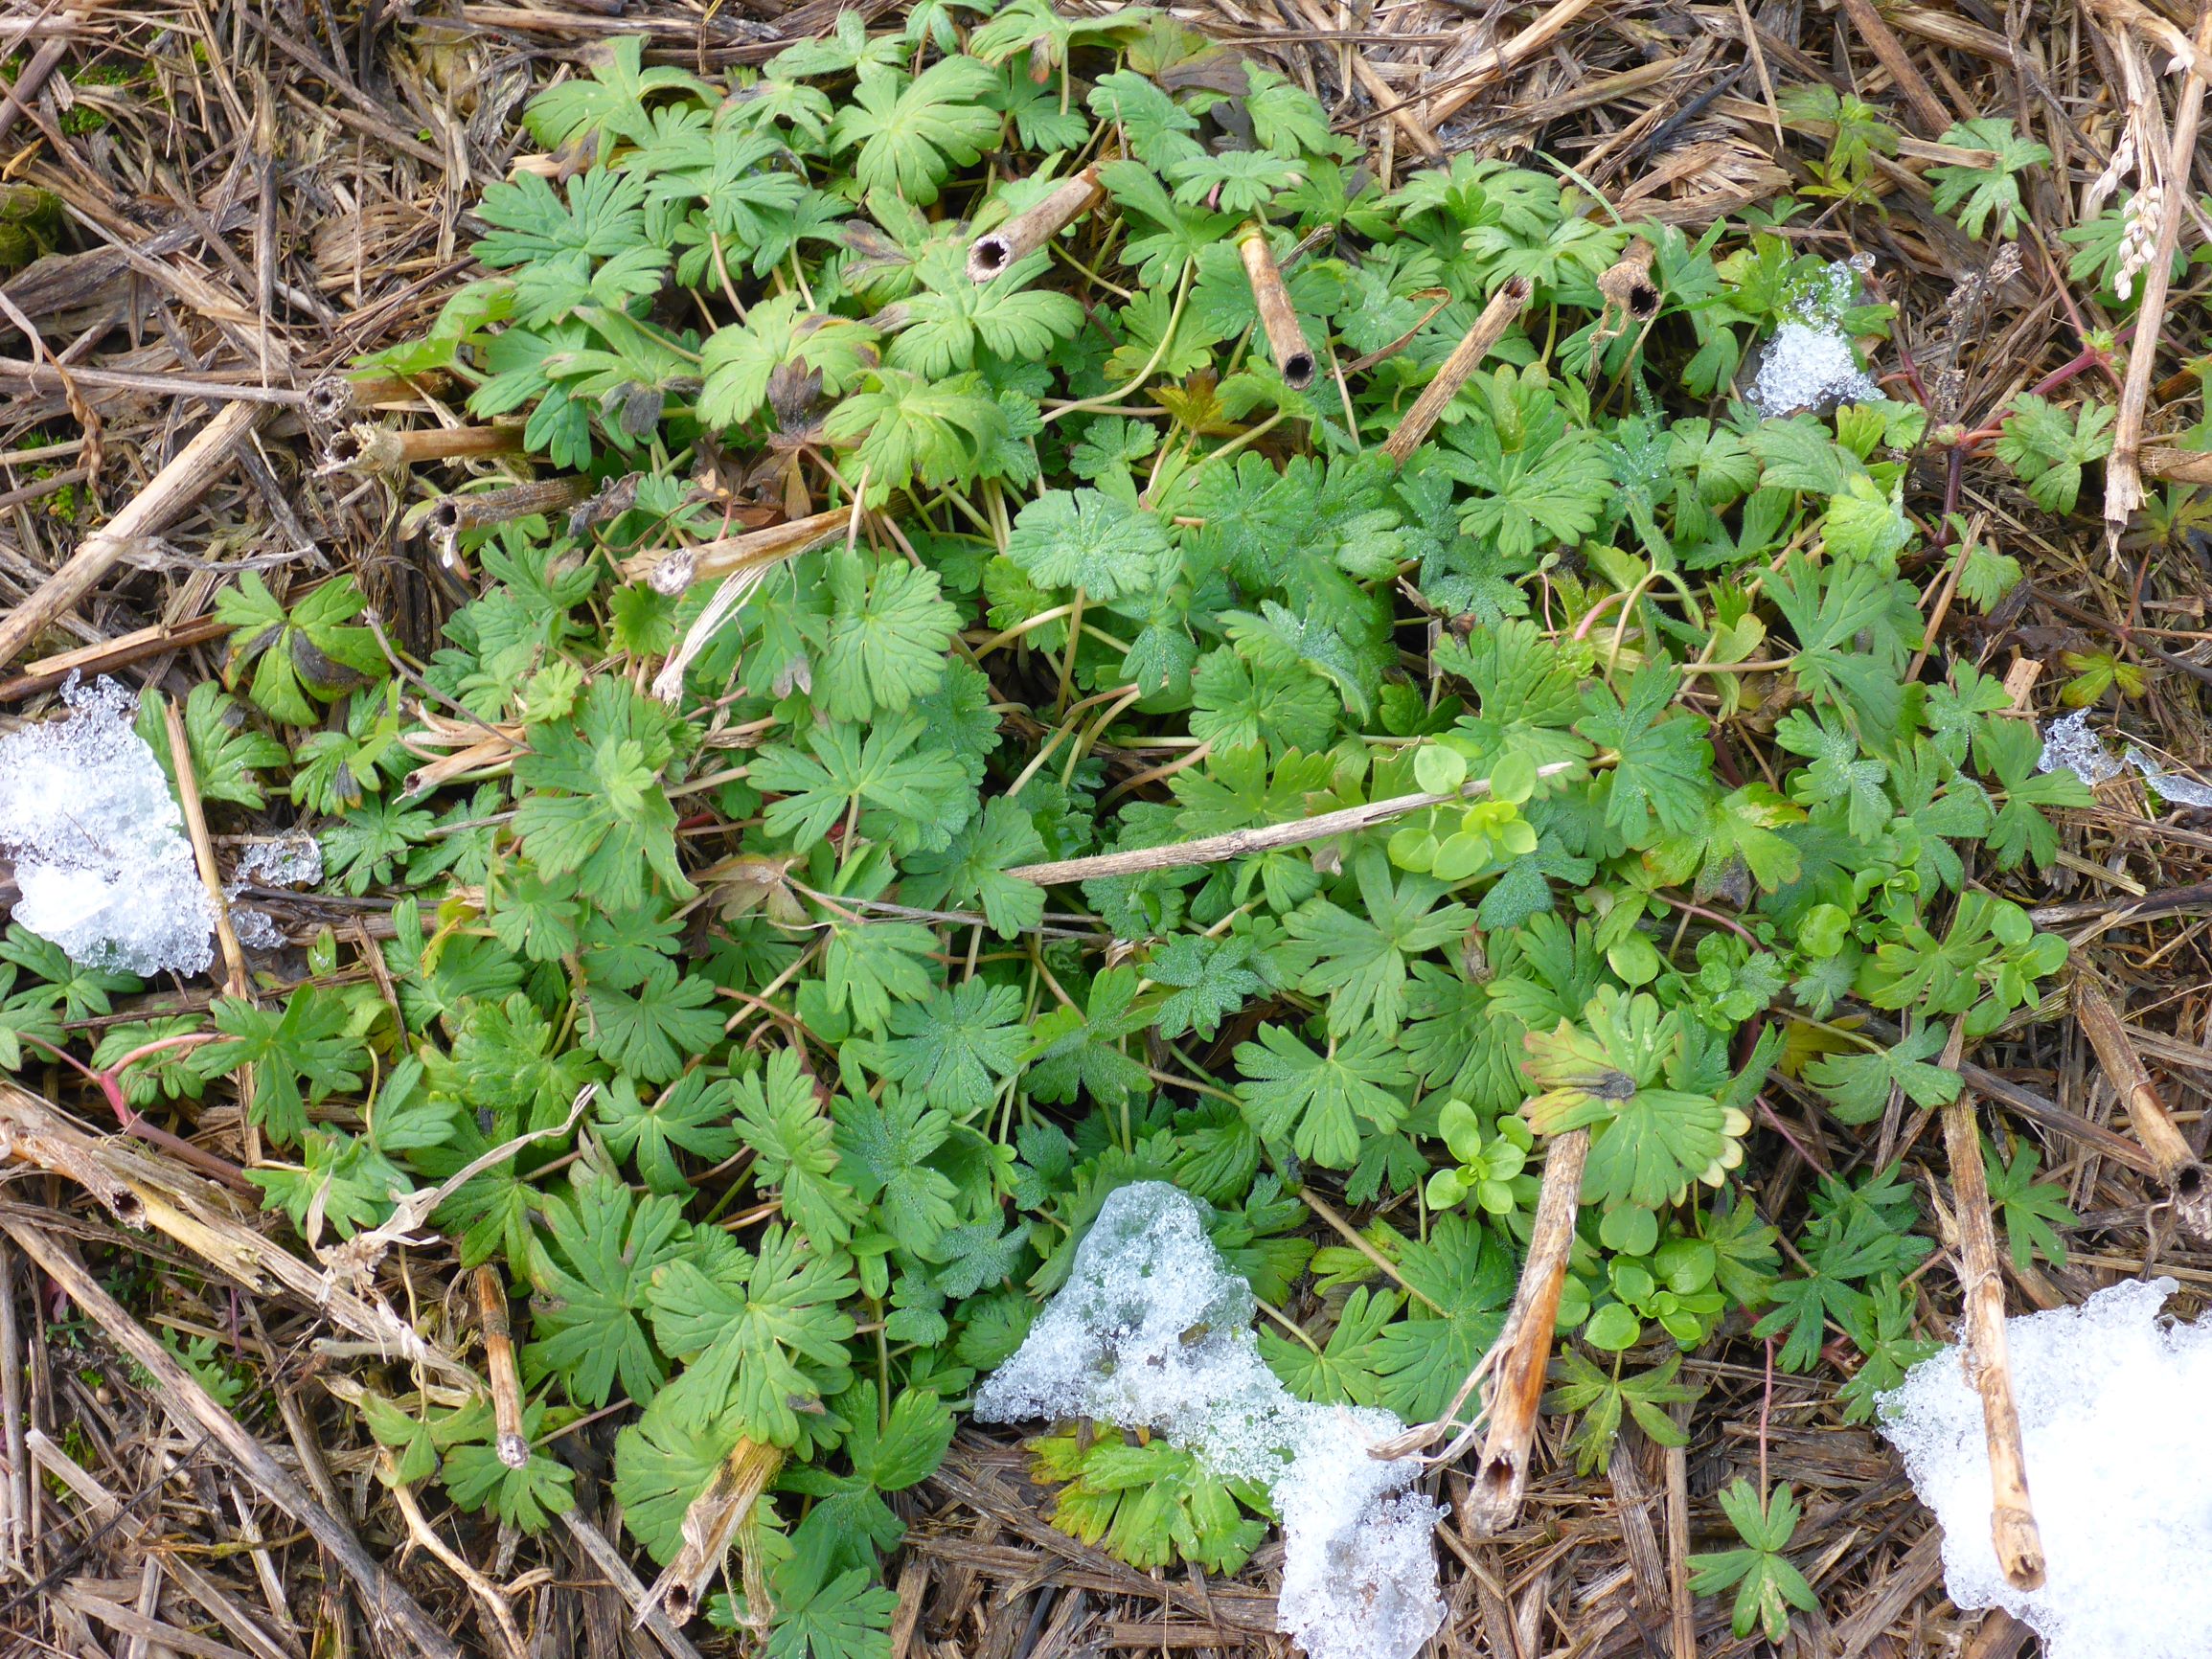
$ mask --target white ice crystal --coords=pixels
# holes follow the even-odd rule
[[[88,690],[72,681],[62,691],[72,716],[0,737],[0,848],[12,861],[20,897],[12,910],[16,922],[59,945],[73,961],[93,967],[149,975],[167,969],[194,974],[212,962],[213,912],[167,778],[151,748],[132,730],[130,694],[104,677]]]
[[[2212,1546],[2212,1318],[2191,1325],[2160,1321],[2157,1310],[2178,1286],[2171,1279],[2115,1284],[2078,1307],[2010,1319],[2007,1337],[2016,1400],[2020,1413],[2027,1482],[2047,1562],[2046,1582],[2034,1593],[2012,1588],[1997,1564],[1991,1534],[1992,1494],[1981,1403],[1953,1347],[1925,1362],[1882,1400],[1883,1431],[1899,1448],[1916,1490],[1943,1526],[1947,1593],[1960,1608],[2001,1607],[2041,1633],[2046,1659],[2201,1659],[2212,1648],[2203,1614],[2203,1576]]]
[[[1836,261],[1792,305],[1790,312],[1766,346],[1749,396],[1764,417],[1784,417],[1846,401],[1871,401],[1882,397],[1875,383],[1859,368],[1842,316],[1855,302],[1863,271],[1858,262]]]
[[[271,916],[259,908],[237,904],[248,886],[278,887],[311,887],[323,878],[323,861],[320,846],[313,836],[297,831],[253,844],[239,857],[225,894],[232,902],[232,923],[239,942],[251,949],[281,949],[288,941]]]
[[[2050,773],[2063,769],[2072,771],[2085,784],[2094,787],[2119,775],[2123,764],[2112,757],[2096,735],[2087,730],[2088,711],[2083,710],[2053,722],[2047,729],[2038,765],[2040,772]]]
[[[2170,805],[2197,807],[2212,807],[2212,788],[2199,782],[2168,771],[2140,750],[2131,747],[2125,758],[2142,776],[2149,788]]]
[[[1021,1347],[977,1392],[974,1416],[988,1421],[1082,1418],[1152,1430],[1197,1455],[1220,1475],[1268,1486],[1284,1532],[1285,1555],[1277,1622],[1315,1659],[1411,1659],[1443,1622],[1431,1533],[1443,1511],[1426,1495],[1407,1489],[1419,1470],[1414,1463],[1376,1460],[1367,1449],[1404,1426],[1388,1411],[1311,1405],[1294,1399],[1261,1360],[1252,1324],[1257,1306],[1247,1283],[1228,1271],[1207,1235],[1200,1206],[1171,1184],[1145,1181],[1114,1191],[1076,1252],[1068,1282],[1038,1318]]]
[[[2129,745],[2122,760],[2114,760],[2098,736],[2087,730],[2088,711],[2085,710],[2053,722],[2046,732],[2038,770],[2047,773],[2063,769],[2073,771],[2085,784],[2094,786],[2118,776],[2126,766],[2133,766],[2153,792],[2169,805],[2196,807],[2212,807],[2212,787],[2168,770],[2139,748]]]

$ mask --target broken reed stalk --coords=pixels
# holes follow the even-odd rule
[[[1066,226],[1094,208],[1106,196],[1096,163],[1064,180],[1046,196],[995,229],[974,239],[968,252],[966,268],[970,281],[981,285],[1044,247]]]
[[[2025,1591],[2039,1588],[2044,1579],[2044,1557],[2027,1484],[2021,1428],[2009,1366],[2002,1281],[1973,1093],[1963,1087],[1954,1102],[1943,1108],[1945,1140],[1950,1162],[1958,1234],[1964,1332],[1963,1365],[1981,1398],[1993,1491],[1992,1537],[1997,1559],[2009,1584]],[[1940,1062],[1949,1069],[1958,1066],[1963,1047],[1963,1021],[1955,1023]]]
[[[1443,413],[1526,305],[1533,288],[1527,279],[1516,275],[1498,290],[1382,446],[1395,464],[1402,466],[1427,436]]]
[[[2198,57],[2188,61],[2167,154],[2159,160],[2155,176],[2164,186],[2164,202],[2155,250],[2143,273],[2143,290],[2108,460],[2104,509],[2109,555],[2117,564],[2120,537],[2144,500],[2140,455],[2147,404],[2168,302],[2172,261],[2178,245],[2206,86]],[[2212,46],[2212,6],[2207,6],[2199,20],[2194,43],[2200,55]]]
[[[467,425],[399,430],[363,421],[351,424],[331,436],[324,450],[323,470],[360,473],[391,473],[422,462],[518,454],[524,450],[523,430],[520,425]]]
[[[2178,1221],[2190,1236],[2199,1239],[2212,1239],[2212,1170],[2199,1160],[2163,1102],[2117,1011],[2103,989],[2087,974],[2078,971],[2071,989],[2074,1012],[2114,1091],[2128,1110],[2132,1128],[2156,1166],[2155,1175],[2165,1186]]]
[[[1282,378],[1294,390],[1304,390],[1313,383],[1317,362],[1307,342],[1280,268],[1267,241],[1264,225],[1249,220],[1238,232],[1238,243],[1262,328]]]
[[[522,1394],[506,1288],[496,1270],[487,1264],[477,1266],[470,1274],[485,1348],[486,1368],[493,1402],[497,1458],[508,1468],[522,1468],[529,1463],[530,1449],[524,1427]]]
[[[1529,1457],[1555,1331],[1558,1308],[1572,1245],[1589,1134],[1578,1128],[1553,1137],[1548,1147],[1529,1247],[1488,1397],[1488,1430],[1473,1473],[1462,1522],[1473,1535],[1491,1535],[1512,1525],[1521,1506],[1529,1471]]]
[[[366,410],[419,405],[424,393],[442,393],[452,390],[452,376],[446,372],[434,370],[411,378],[375,374],[353,375],[341,374],[325,375],[310,384],[304,396],[304,408],[308,418],[326,428],[334,427]]]
[[[159,532],[201,495],[219,477],[222,462],[271,411],[266,403],[238,402],[227,404],[152,477],[144,489],[100,529],[84,535],[70,557],[21,604],[0,621],[0,665],[14,659],[50,625],[77,605],[125,557],[138,538]]]
[[[1219,862],[1354,832],[1405,814],[1486,794],[1490,786],[1488,778],[1469,781],[1451,794],[1417,792],[1278,824],[1245,829],[1176,844],[1011,868],[1005,874],[1044,887]],[[1539,780],[1554,777],[1581,765],[1608,763],[1604,756],[1593,761],[1553,761],[1537,768]]]
[[[1513,1305],[1499,1336],[1467,1378],[1441,1418],[1370,1449],[1380,1459],[1418,1452],[1456,1429],[1450,1443],[1425,1461],[1440,1465],[1454,1462],[1487,1421],[1487,1428],[1461,1518],[1469,1536],[1490,1536],[1513,1525],[1524,1497],[1535,1431],[1575,1228],[1590,1133],[1585,1129],[1574,1129],[1550,1138],[1527,1252]],[[1482,1408],[1464,1427],[1456,1422],[1457,1412],[1487,1374],[1491,1381]]]
[[[570,475],[518,484],[485,491],[445,495],[432,501],[420,511],[409,530],[427,529],[438,545],[442,560],[450,566],[457,558],[457,539],[462,533],[537,514],[561,512],[590,498],[596,486],[587,476]]]
[[[705,1587],[721,1568],[734,1542],[741,1549],[741,1579],[752,1615],[764,1623],[767,1612],[766,1592],[753,1553],[739,1534],[746,1529],[760,1497],[780,1471],[786,1457],[780,1449],[741,1437],[700,1493],[688,1505],[679,1529],[683,1546],[647,1594],[636,1622],[643,1625],[646,1608],[665,1608],[669,1618],[680,1626],[697,1614]]]
[[[608,1582],[635,1613],[635,1625],[654,1636],[671,1659],[702,1659],[696,1649],[668,1617],[607,1536],[572,1508],[561,1512],[559,1519],[577,1547],[600,1569]]]
[[[204,1437],[220,1448],[251,1489],[296,1520],[356,1584],[371,1619],[402,1634],[427,1659],[462,1659],[462,1649],[381,1564],[366,1551],[352,1530],[331,1512],[205,1390],[200,1383],[105,1290],[66,1244],[37,1228],[13,1218],[0,1218],[0,1227],[109,1338],[125,1354],[153,1376],[155,1398],[190,1443]]]
[[[799,556],[851,533],[854,512],[847,506],[744,534],[669,552],[641,555],[624,562],[623,573],[628,580],[644,580],[655,592],[673,597],[698,582],[726,577],[750,568],[768,566]]]
[[[158,625],[31,663],[21,674],[0,681],[0,702],[18,701],[60,687],[74,672],[89,678],[116,668],[218,639],[232,631],[233,624],[209,617],[179,625]]]

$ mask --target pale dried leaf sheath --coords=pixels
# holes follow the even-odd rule
[[[967,272],[972,283],[985,284],[1048,244],[1052,238],[1105,198],[1096,164],[1071,176],[1041,200],[971,242],[967,258]]]
[[[853,517],[851,508],[839,508],[741,534],[672,551],[640,555],[625,562],[623,570],[627,580],[645,580],[657,593],[678,595],[696,583],[730,576],[745,569],[771,565],[799,556],[848,534]]]
[[[1281,271],[1268,245],[1264,227],[1249,221],[1238,233],[1240,250],[1262,327],[1276,365],[1286,383],[1297,391],[1312,385],[1317,362],[1307,343]]]
[[[743,1534],[761,1495],[781,1470],[785,1455],[780,1449],[741,1437],[706,1486],[688,1507],[680,1526],[681,1549],[640,1603],[636,1624],[644,1625],[650,1610],[665,1607],[668,1617],[680,1627],[697,1614],[704,1589],[724,1561],[734,1542],[741,1548],[741,1577],[751,1611],[764,1625],[769,1605],[757,1563]]]
[[[1512,1525],[1521,1506],[1529,1472],[1529,1459],[1575,1226],[1589,1136],[1585,1128],[1556,1135],[1549,1144],[1529,1248],[1488,1394],[1488,1429],[1473,1474],[1463,1520],[1469,1533],[1489,1536]]]
[[[2157,1177],[2166,1185],[2177,1218],[2194,1239],[2212,1239],[2212,1172],[2198,1159],[2167,1109],[2111,1002],[2101,988],[2085,973],[2078,973],[2071,989],[2075,1015],[2116,1094],[2128,1110],[2132,1130],[2155,1163]]]
[[[1945,1133],[1957,1216],[1964,1332],[1962,1356],[1981,1398],[1993,1489],[1992,1534],[1996,1557],[2008,1581],[2023,1591],[2040,1587],[2044,1579],[2044,1555],[2029,1494],[2020,1424],[2009,1365],[2001,1275],[1973,1095],[1964,1090],[1944,1111]],[[1954,1026],[1941,1063],[1955,1068],[1962,1055],[1963,1022]]]
[[[1394,462],[1402,466],[1425,439],[1445,410],[1524,307],[1533,290],[1527,279],[1516,276],[1501,286],[1385,443],[1384,448]]]
[[[2193,165],[2206,85],[2200,64],[2212,42],[2212,6],[2201,15],[2195,39],[2197,54],[2186,73],[2172,129],[2171,142],[2160,171],[2173,188],[2166,190],[2155,249],[2143,271],[2144,289],[2122,387],[2108,463],[2104,510],[2110,554],[2117,562],[2119,538],[2144,500],[2140,453],[2148,399],[2166,312],[2173,257],[2178,242],[2184,192]]]
[[[19,606],[0,622],[0,665],[14,659],[42,630],[84,599],[123,557],[136,539],[162,530],[212,485],[228,454],[271,412],[266,404],[237,402],[226,405],[106,525],[85,536],[66,562]]]
[[[1412,793],[1283,823],[1235,830],[1181,843],[1011,868],[1005,874],[1015,878],[1047,886],[1212,863],[1352,833],[1402,815],[1489,792],[1488,778],[1466,782],[1455,794]],[[1538,768],[1539,779],[1551,778],[1585,765],[1585,761],[1551,761]],[[1604,756],[1590,765],[1609,763]]]

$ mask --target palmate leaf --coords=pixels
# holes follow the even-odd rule
[[[1585,714],[1574,729],[1583,737],[1617,754],[1607,798],[1607,822],[1641,846],[1650,838],[1653,825],[1662,834],[1677,836],[1695,832],[1704,815],[1712,754],[1701,718],[1669,708],[1681,678],[1675,670],[1647,667],[1630,676],[1625,696],[1601,684],[1585,694]]]
[[[851,1186],[837,1176],[840,1159],[833,1144],[834,1128],[796,1049],[777,1049],[764,1071],[740,1079],[733,1087],[738,1130],[755,1154],[754,1180],[761,1190],[774,1189],[782,1214],[807,1237],[846,1245],[865,1212]]]
[[[869,480],[863,499],[869,507],[879,506],[895,491],[917,478],[935,489],[954,484],[976,473],[992,446],[1008,433],[1007,416],[980,375],[971,372],[936,379],[888,368],[865,377],[864,388],[851,395],[825,419],[824,435],[834,440],[858,439],[857,461]]]
[[[1930,1024],[1909,1034],[1888,1049],[1830,1056],[1806,1066],[1805,1078],[1828,1096],[1837,1121],[1852,1126],[1870,1123],[1883,1115],[1893,1086],[1919,1106],[1929,1108],[1954,1101],[1963,1085],[1957,1073],[1927,1062],[1944,1048],[1948,1033],[1941,1024]]]
[[[1097,489],[1051,490],[1022,508],[1007,539],[1007,556],[1041,586],[1078,588],[1091,598],[1111,602],[1153,591],[1170,579],[1174,562],[1173,548],[1158,517],[1148,511],[1134,510]]]
[[[1510,1250],[1482,1225],[1459,1213],[1436,1216],[1427,1240],[1407,1240],[1396,1251],[1401,1276],[1410,1291],[1405,1317],[1383,1329],[1374,1350],[1374,1366],[1383,1384],[1380,1402],[1410,1421],[1432,1420],[1443,1412],[1455,1389],[1496,1339],[1513,1295],[1516,1269]]]
[[[892,1091],[880,1104],[865,1098],[842,1099],[837,1103],[834,1140],[841,1167],[861,1201],[874,1209],[883,1227],[903,1249],[926,1260],[933,1255],[944,1234],[958,1222],[959,1214],[952,1201],[958,1190],[950,1179],[927,1162],[953,1131],[951,1118],[943,1110],[925,1106],[920,1095]]]
[[[855,179],[864,191],[889,190],[924,208],[936,201],[940,186],[954,169],[971,166],[999,134],[1002,117],[979,102],[999,86],[998,73],[974,58],[946,57],[911,80],[897,70],[863,65],[851,101],[839,113],[832,126],[832,143],[840,149],[860,146],[854,167]]]
[[[1021,1022],[1022,998],[1018,989],[971,978],[932,992],[927,1002],[895,1005],[888,1019],[891,1034],[869,1063],[929,1104],[964,1118],[990,1104],[1003,1081],[1018,1073],[1030,1034]]]
[[[585,1042],[612,1064],[645,1081],[664,1081],[677,1076],[688,1058],[711,1048],[722,1035],[723,1016],[715,1007],[716,987],[702,976],[680,975],[674,965],[661,960],[649,971],[635,991],[595,987],[587,995]]]
[[[636,36],[619,36],[608,42],[608,57],[588,79],[574,79],[545,89],[533,99],[524,115],[525,125],[550,149],[589,135],[611,136],[641,144],[649,142],[653,131],[646,104],[655,94],[681,90],[705,99],[714,96],[709,88],[682,70],[670,66],[642,66],[643,39]]]
[[[1341,1036],[1369,1026],[1385,1035],[1396,1033],[1403,1017],[1408,961],[1452,939],[1473,919],[1467,905],[1435,903],[1448,890],[1447,884],[1417,874],[1394,873],[1383,850],[1370,846],[1358,854],[1353,868],[1360,904],[1357,913],[1325,898],[1313,898],[1285,920],[1294,944],[1283,954],[1302,989],[1326,1001],[1330,1033]]]
[[[633,1203],[627,1186],[606,1172],[577,1165],[568,1198],[550,1197],[543,1212],[550,1241],[537,1244],[529,1266],[540,1298],[533,1309],[534,1339],[524,1351],[524,1366],[533,1378],[559,1373],[577,1404],[595,1408],[607,1402],[617,1381],[631,1399],[650,1399],[666,1374],[647,1333],[650,1284],[655,1268],[680,1252],[687,1232],[680,1204],[667,1197],[650,1197]]]
[[[1657,1000],[1643,992],[1626,996],[1607,986],[1585,1007],[1583,1028],[1562,1020],[1554,1032],[1529,1034],[1524,1070],[1545,1091],[1528,1101],[1524,1111],[1532,1127],[1547,1136],[1585,1126],[1593,1132],[1582,1191],[1586,1201],[1657,1209],[1673,1201],[1693,1179],[1716,1186],[1743,1158],[1741,1139],[1749,1129],[1749,1118],[1740,1107],[1682,1087],[1654,1086],[1663,1075],[1679,1076],[1689,1036],[1679,1011],[1662,1011]]]
[[[892,340],[887,359],[893,366],[934,376],[975,366],[979,350],[1010,362],[1040,359],[1081,326],[1083,314],[1076,300],[1057,291],[1024,286],[1044,271],[1046,260],[1039,254],[1008,268],[985,284],[969,281],[964,268],[949,268],[926,289],[902,304],[904,325]]]
[[[515,759],[514,778],[525,786],[513,826],[542,872],[555,875],[576,873],[598,901],[617,909],[632,909],[644,901],[648,873],[658,875],[672,895],[687,898],[694,891],[677,863],[673,836],[675,812],[655,779],[674,754],[669,716],[617,677],[595,678],[577,720],[541,725],[532,733],[533,751]]]
[[[838,548],[830,555],[827,586],[832,605],[828,638],[817,671],[817,689],[828,714],[835,720],[866,720],[901,712],[935,688],[946,672],[946,649],[961,619],[959,610],[942,598],[938,575],[891,557],[871,562],[856,551]]]
[[[651,1193],[681,1196],[690,1186],[675,1153],[685,1151],[708,1164],[718,1163],[738,1150],[738,1138],[729,1121],[733,1103],[732,1086],[727,1079],[711,1079],[704,1069],[689,1070],[648,1104],[640,1098],[633,1078],[618,1075],[594,1099],[594,1122],[602,1140],[616,1155],[629,1159]]]
[[[1072,1102],[1080,1090],[1102,1102],[1117,1105],[1148,1081],[1145,1066],[1123,1052],[1122,1042],[1151,1023],[1151,1005],[1136,1000],[1141,976],[1131,967],[1113,967],[1095,976],[1083,1008],[1060,1007],[1035,1022],[1031,1046],[1023,1057],[1030,1067],[1024,1084],[1033,1097],[1050,1102]]]
[[[1011,938],[1040,924],[1045,890],[1035,883],[1005,874],[1008,870],[1041,859],[1046,850],[1030,814],[1006,797],[993,797],[951,840],[943,852],[916,852],[906,861],[903,893],[908,901],[926,907],[980,905],[990,925],[1003,938]]]
[[[1740,1638],[1761,1628],[1770,1643],[1780,1643],[1789,1631],[1790,1607],[1812,1611],[1818,1602],[1801,1573],[1782,1555],[1793,1534],[1801,1512],[1787,1482],[1763,1499],[1750,1482],[1741,1477],[1720,1495],[1721,1505],[1745,1544],[1742,1549],[1690,1557],[1693,1593],[1709,1596],[1733,1586],[1738,1589],[1731,1615],[1732,1628]]]
[[[1318,1056],[1287,1028],[1271,1024],[1260,1027],[1258,1040],[1239,1045],[1235,1056],[1245,1079],[1235,1090],[1254,1129],[1266,1140],[1289,1144],[1299,1156],[1332,1169],[1351,1169],[1358,1156],[1361,1121],[1385,1133],[1397,1129],[1407,1109],[1397,1092],[1410,1084],[1410,1077],[1380,1032],[1368,1027]]]
[[[754,306],[743,323],[717,330],[701,350],[698,413],[701,420],[725,427],[749,420],[765,405],[771,382],[778,372],[820,375],[822,392],[838,398],[855,383],[863,371],[875,367],[877,334],[871,328],[851,319],[804,310],[797,295],[779,295]]]
[[[855,1324],[839,1305],[855,1289],[843,1256],[810,1250],[803,1237],[773,1224],[762,1235],[757,1257],[712,1232],[713,1249],[700,1244],[655,1268],[650,1292],[655,1339],[663,1351],[691,1365],[690,1385],[724,1398],[744,1433],[766,1443],[789,1447],[801,1437],[796,1408],[842,1391],[850,1376],[846,1347]]]

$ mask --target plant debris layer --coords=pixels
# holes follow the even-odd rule
[[[2148,1269],[2200,1286],[2207,836],[2200,231],[2184,200],[2207,42],[2151,7],[2067,7],[2025,39],[1995,12],[1682,5],[1075,11],[918,6],[559,9],[28,15],[1,57],[0,696],[34,722],[102,678],[110,787],[174,785],[157,860],[99,813],[61,813],[104,893],[157,864],[206,971],[126,973],[117,932],[41,939],[53,858],[16,832],[0,874],[0,1139],[14,1179],[0,1225],[0,1556],[11,1633],[41,1648],[244,1651],[766,1651],[780,1659],[1265,1648],[1301,1589],[1291,1498],[1137,1426],[973,1420],[1118,1193],[1166,1182],[1259,1309],[1254,1398],[1410,1426],[1427,1449],[1512,1427],[1518,1404],[1462,1389],[1507,1328],[1549,1167],[1564,1203],[1556,1317],[1509,1333],[1533,1358],[1515,1515],[1469,1486],[1470,1463],[1404,1464],[1401,1516],[1437,1505],[1444,1643],[1505,1654],[2019,1652],[2025,1627],[1944,1600],[1940,1539],[1874,1424],[1878,1398],[1952,1334],[1986,1202],[2011,1307],[2053,1310]],[[57,799],[5,778],[10,817],[59,834]],[[0,735],[0,754],[75,752],[61,724]]]

